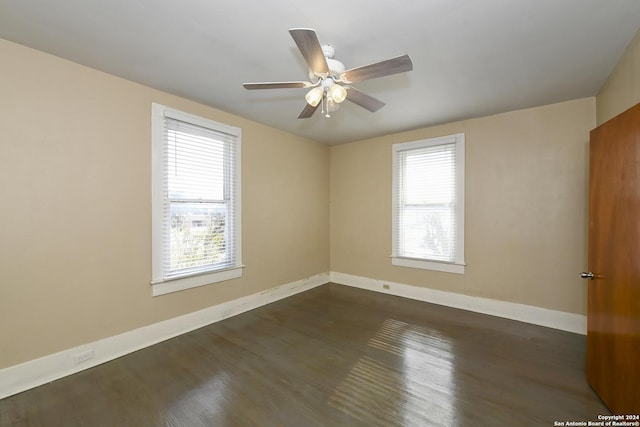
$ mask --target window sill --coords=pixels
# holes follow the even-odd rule
[[[152,296],[158,296],[193,288],[219,282],[238,278],[242,276],[242,270],[244,266],[241,266],[199,275],[169,280],[152,281]]]
[[[465,274],[465,264],[449,263],[425,260],[421,259],[398,257],[392,256],[392,265],[396,266],[413,268],[437,271],[458,274]]]

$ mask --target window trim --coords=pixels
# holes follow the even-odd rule
[[[241,202],[241,129],[201,117],[173,109],[157,103],[152,103],[151,129],[152,133],[152,223],[152,295],[157,296],[241,277],[243,267],[242,263]],[[165,160],[164,137],[164,121],[165,117],[193,124],[231,135],[235,137],[236,151],[234,170],[235,197],[233,233],[236,256],[234,266],[192,274],[167,278],[164,274],[164,235],[163,231],[164,165]]]
[[[459,274],[464,274],[465,270],[464,251],[465,207],[464,203],[465,199],[465,133],[450,135],[402,143],[393,144],[392,149],[392,251],[391,259],[392,265],[397,266],[430,270]],[[412,258],[399,255],[398,241],[397,237],[399,232],[397,198],[399,174],[398,153],[403,151],[451,143],[455,142],[456,156],[456,251],[454,262],[447,262],[422,258]]]

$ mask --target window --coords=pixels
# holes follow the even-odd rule
[[[463,274],[464,270],[464,133],[449,136],[393,145],[393,220],[392,265],[428,269]]]
[[[241,251],[240,206],[240,150],[241,134],[240,129],[174,110],[154,103],[152,107],[152,283],[154,296],[239,277],[242,275]]]

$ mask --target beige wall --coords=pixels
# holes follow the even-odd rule
[[[187,100],[158,91],[2,40],[0,40],[0,287],[0,368],[12,365],[167,319],[329,270],[329,148],[325,146]],[[246,266],[243,278],[153,298],[149,284],[151,272],[150,121],[152,101],[242,128],[243,216],[243,260]]]
[[[595,125],[595,98],[589,98],[439,126],[331,147],[331,271],[354,275],[581,314],[585,313],[586,289],[578,274],[586,266],[587,154],[589,132]],[[460,275],[391,266],[391,144],[451,134],[466,133],[466,275]]]
[[[597,97],[578,100],[406,132],[331,148],[180,98],[2,40],[0,44],[0,195],[0,368],[90,342],[329,270],[361,276],[581,314],[585,313],[586,289],[576,274],[586,266],[586,212],[588,131],[600,123],[640,101],[640,32]],[[150,289],[150,115],[151,101],[243,128],[243,258],[245,265],[244,278],[153,298]],[[464,276],[391,266],[391,147],[393,143],[466,132],[466,272]]]
[[[630,108],[640,102],[640,29],[628,46],[625,52],[606,82],[600,90],[597,96],[597,125],[601,124]]]

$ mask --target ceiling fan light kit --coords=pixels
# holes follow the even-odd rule
[[[313,87],[305,96],[305,98],[308,104],[314,107],[315,107],[319,104],[322,99],[324,95],[323,89],[319,87]]]
[[[331,98],[334,102],[339,103],[343,102],[347,97],[347,93],[346,89],[342,86],[338,84],[334,84],[329,88],[328,93]]]
[[[315,30],[309,29],[291,29],[289,31],[309,67],[309,81],[271,82],[245,83],[242,85],[247,89],[311,88],[304,97],[307,103],[298,118],[310,118],[321,104],[325,117],[329,117],[329,112],[335,111],[342,102],[346,99],[372,112],[379,110],[385,103],[348,85],[362,81],[413,70],[413,64],[408,55],[404,55],[345,71],[344,65],[339,61],[334,59],[335,49],[329,45],[320,46]]]

